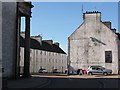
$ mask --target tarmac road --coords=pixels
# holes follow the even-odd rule
[[[100,82],[96,82],[98,81],[91,79],[92,80],[82,79],[70,78],[72,79],[66,78],[50,78],[51,82],[49,85],[44,88],[99,88],[102,86],[98,83]]]
[[[36,76],[42,77],[46,77],[50,82],[49,84],[44,87],[45,88],[119,88],[119,83],[120,85],[119,81],[120,82],[117,75],[108,76],[92,75],[93,76],[85,75],[80,76],[78,75],[72,75],[68,76],[62,75],[64,76],[60,75],[38,75]]]
[[[60,74],[56,73],[58,74],[40,74],[32,75],[32,77],[30,78],[21,78],[17,80],[7,80],[7,82],[2,84],[4,85],[3,89],[2,90],[6,89],[4,90],[33,90],[37,89],[38,90],[38,88],[49,88],[47,89],[52,88],[113,88],[112,90],[118,89],[120,84],[120,76],[118,75],[110,75],[106,76],[100,75],[91,75],[93,76],[87,75],[69,75],[69,76],[65,74]]]
[[[90,79],[92,78],[88,79],[83,79],[77,78],[79,79],[75,78],[69,78],[71,79],[67,78],[49,78],[51,82],[50,84],[45,87],[46,88],[118,88],[118,80],[116,79]]]

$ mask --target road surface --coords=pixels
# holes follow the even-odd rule
[[[47,75],[49,76],[45,75],[36,75],[40,77],[44,77],[49,78],[47,79],[51,82],[49,84],[44,87],[45,88],[119,88],[120,81],[119,80],[117,77],[113,76],[110,78],[110,76],[103,76],[105,77],[101,76],[84,76],[86,75],[82,76],[77,75],[65,76],[56,76],[50,75],[52,76]]]

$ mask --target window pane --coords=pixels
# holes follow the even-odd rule
[[[105,63],[112,63],[112,51],[105,51]]]

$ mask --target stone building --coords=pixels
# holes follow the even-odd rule
[[[0,1],[0,79],[2,76],[2,3]]]
[[[86,69],[91,65],[100,65],[107,68],[112,69],[112,70],[114,74],[118,74],[118,70],[120,70],[120,35],[119,33],[116,33],[116,29],[112,29],[111,26],[111,22],[105,22],[101,21],[101,12],[95,11],[93,12],[87,12],[83,14],[83,20],[84,20],[82,24],[68,37],[68,51],[69,69],[71,71],[75,71],[80,68],[82,69]]]
[[[2,76],[5,78],[18,78],[19,76],[19,58],[20,54],[19,51],[20,47],[19,42],[20,33],[21,17],[25,17],[26,21],[26,26],[25,24],[26,30],[25,30],[26,32],[26,37],[25,41],[26,43],[25,52],[27,57],[25,57],[25,61],[29,62],[29,47],[30,31],[30,22],[31,12],[31,8],[34,6],[29,2],[14,2],[17,0],[13,0],[13,2],[0,2],[0,5],[2,5]],[[24,67],[25,71],[24,75],[28,76],[29,70],[28,71],[29,65],[27,64],[25,64],[25,69]]]
[[[38,73],[39,69],[42,68],[46,69],[48,72],[52,72],[54,68],[55,69],[58,69],[59,72],[64,73],[67,68],[67,56],[65,52],[59,47],[59,43],[55,42],[57,43],[53,43],[53,41],[51,40],[42,40],[42,38],[39,34],[38,36],[31,36],[30,43],[30,73]],[[21,40],[20,44],[21,42],[20,53],[20,62],[21,72],[22,74],[22,70],[24,63],[24,32],[22,32],[21,35]]]

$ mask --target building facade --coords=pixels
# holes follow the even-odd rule
[[[120,69],[120,52],[119,54],[120,49],[119,47],[120,43],[119,33],[116,33],[116,29],[112,29],[111,26],[111,22],[102,22],[101,19],[101,12],[96,11],[94,12],[87,12],[83,14],[83,17],[84,21],[68,38],[68,51],[69,69],[71,71],[75,71],[80,68],[81,69],[86,69],[91,65],[100,65],[109,69],[113,69],[112,70],[114,74],[118,74],[118,72]]]
[[[13,2],[0,2],[1,7],[2,9],[2,13],[0,13],[1,14],[2,14],[1,18],[2,18],[2,47],[2,76],[5,78],[18,78],[19,76],[19,55],[20,57],[19,48],[20,48],[19,41],[20,31],[21,17],[25,17],[27,21],[27,23],[25,27],[26,27],[26,33],[27,39],[26,37],[26,42],[28,42],[29,38],[29,34],[30,28],[29,29],[30,24],[31,10],[32,6],[33,7],[31,3],[29,2],[16,2],[16,0],[13,0]],[[29,43],[27,43],[25,48],[27,48],[27,50],[29,50],[29,47],[27,45],[29,45]],[[26,51],[24,52],[28,53],[28,58],[29,56],[29,55],[28,51]]]
[[[38,73],[38,72],[40,68],[44,68],[49,72],[53,72],[54,69],[58,69],[60,71],[58,72],[64,73],[67,68],[67,56],[65,52],[59,47],[59,43],[53,43],[53,41],[51,40],[42,40],[42,38],[39,34],[38,36],[31,36],[30,53],[30,72],[33,73]],[[24,45],[22,45],[24,40],[24,32],[22,32],[21,35],[22,36],[21,39],[20,57],[20,63],[21,71],[22,73],[22,69],[24,64]]]
[[[7,78],[14,77],[15,75],[15,63],[16,55],[15,57],[16,53],[16,42],[17,44],[16,39],[16,11],[17,11],[16,9],[17,3],[13,2],[14,3],[6,2],[1,2],[2,4],[2,49],[3,47],[2,52],[2,67],[3,71],[2,76],[5,77],[9,77]],[[8,64],[9,62],[9,66]],[[10,47],[12,48],[9,48]]]

